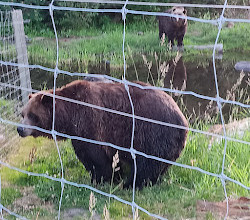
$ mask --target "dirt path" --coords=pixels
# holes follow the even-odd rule
[[[214,202],[200,201],[202,200],[198,201],[197,202],[196,208],[197,212],[197,220],[201,220],[206,219],[207,213],[211,213],[213,215],[215,219],[224,219],[226,212],[226,201],[220,202]],[[228,220],[234,219],[241,220],[250,220],[250,198],[242,197],[238,199],[233,199],[229,200],[229,207]]]

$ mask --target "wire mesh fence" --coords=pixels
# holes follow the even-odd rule
[[[13,29],[12,24],[12,19],[10,11],[0,11],[0,33],[1,38],[0,49],[0,56],[2,61],[9,62],[17,62],[17,56],[15,46]],[[0,103],[1,101],[0,107],[1,117],[13,121],[18,121],[18,115],[20,104],[20,98],[21,94],[19,89],[6,87],[1,86],[0,91]],[[1,84],[7,82],[11,84],[16,86],[20,86],[20,81],[19,77],[18,68],[10,65],[1,64],[0,68],[1,72],[0,77]],[[1,143],[1,156],[5,157],[4,156],[9,149],[8,145],[12,145],[15,141],[15,128],[6,124],[1,124],[0,129],[2,135],[0,143]]]
[[[230,104],[249,109],[250,105],[236,101],[232,101],[221,97],[218,84],[217,73],[215,58],[218,41],[223,23],[227,21],[238,22],[245,22],[250,23],[249,19],[242,19],[228,18],[224,17],[225,8],[237,8],[246,9],[250,6],[229,6],[226,0],[224,5],[217,6],[215,5],[211,6],[205,5],[208,7],[221,8],[222,10],[219,19],[204,19],[186,16],[189,20],[218,25],[218,32],[213,51],[213,61],[214,79],[216,90],[216,97],[202,95],[192,91],[184,91],[176,89],[170,89],[147,85],[141,85],[127,80],[126,56],[125,52],[126,32],[126,16],[129,14],[162,16],[174,16],[166,13],[129,10],[126,5],[134,3],[127,1],[117,3],[122,5],[122,9],[104,9],[84,8],[62,7],[54,5],[54,0],[47,6],[31,5],[19,3],[5,2],[0,2],[1,5],[17,6],[23,8],[45,10],[49,10],[56,39],[56,64],[54,69],[38,65],[28,65],[27,63],[19,62],[17,58],[13,35],[10,12],[1,12],[1,44],[1,52],[0,63],[1,67],[0,108],[0,132],[6,132],[10,134],[10,128],[16,128],[16,126],[24,127],[37,130],[51,135],[55,142],[57,149],[61,166],[61,173],[60,177],[54,177],[44,173],[34,173],[14,167],[1,160],[0,164],[5,167],[21,172],[30,176],[41,177],[61,183],[61,191],[58,212],[58,219],[60,219],[60,213],[62,201],[64,193],[65,185],[87,188],[97,193],[107,197],[112,198],[130,206],[133,214],[133,219],[137,219],[139,210],[154,218],[161,219],[167,219],[158,214],[152,213],[142,207],[136,203],[136,187],[137,165],[137,157],[141,156],[150,159],[188,169],[195,170],[204,174],[220,179],[224,190],[227,206],[225,217],[227,219],[229,205],[225,182],[230,181],[248,190],[249,186],[245,185],[239,181],[231,178],[224,173],[225,167],[226,152],[229,141],[245,144],[249,147],[250,142],[233,137],[227,136],[224,119],[221,106],[224,104]],[[123,112],[84,102],[79,101],[56,95],[57,79],[59,75],[80,76],[78,77],[88,76],[87,73],[70,72],[59,69],[58,65],[59,59],[59,44],[57,32],[53,14],[55,10],[88,12],[119,13],[122,15],[123,25],[123,37],[122,50],[124,66],[122,79],[119,79],[105,75],[92,74],[92,77],[97,78],[103,77],[106,79],[124,84],[131,107],[131,113]],[[63,137],[73,140],[78,140],[89,143],[105,146],[130,153],[134,164],[134,173],[132,197],[130,201],[122,199],[111,193],[107,193],[89,185],[76,183],[68,180],[65,178],[63,162],[57,139]],[[134,145],[135,126],[137,120],[155,124],[189,131],[223,139],[224,141],[224,149],[222,161],[221,170],[217,173],[210,172],[197,167],[172,161],[152,155],[148,155],[143,152],[138,151]],[[166,92],[185,95],[189,95],[217,103],[218,108],[223,131],[223,135],[210,132],[169,123],[139,116],[134,113],[134,104],[131,97],[130,88],[135,87],[145,90],[161,90]],[[62,100],[84,106],[127,117],[132,119],[131,143],[127,149],[117,145],[62,133],[58,132],[55,128],[56,112],[55,113],[56,100]],[[18,67],[34,69],[40,69],[54,73],[54,80],[53,93],[49,95],[53,100],[53,121],[51,130],[47,130],[43,128],[20,124],[18,115],[12,113],[20,112],[21,102],[21,91],[32,92],[37,92],[39,91],[21,85],[18,71]],[[27,219],[5,208],[1,203],[1,214],[3,210],[19,219]],[[204,5],[194,5],[190,4],[182,6],[195,7],[204,7]],[[101,3],[111,3],[107,1]],[[147,4],[155,4],[153,3],[144,3]],[[5,147],[1,147],[1,150]]]

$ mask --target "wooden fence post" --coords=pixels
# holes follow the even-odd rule
[[[12,13],[12,20],[14,32],[15,46],[16,44],[17,60],[18,64],[21,64],[28,65],[28,60],[26,43],[24,29],[23,18],[22,11],[20,10],[13,10]],[[20,81],[20,86],[31,90],[30,72],[28,67],[22,67],[18,66]],[[22,101],[23,103],[24,104],[28,102],[28,96],[30,92],[28,91],[21,90]]]

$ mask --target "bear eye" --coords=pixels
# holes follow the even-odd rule
[[[184,9],[183,14],[186,14],[186,10],[185,11]]]
[[[173,12],[176,10],[174,7]]]
[[[29,117],[32,121],[36,122],[40,121],[39,120],[38,116],[34,115],[36,114],[30,113],[28,115],[28,119]]]

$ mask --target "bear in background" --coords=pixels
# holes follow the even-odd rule
[[[129,90],[134,104],[135,115],[151,119],[174,124],[185,127],[182,129],[174,128],[140,120],[135,119],[134,149],[147,154],[174,161],[178,158],[186,142],[188,123],[184,116],[177,105],[171,97],[164,92],[158,90],[140,89],[133,86],[129,86]],[[132,118],[116,114],[56,98],[55,103],[55,130],[61,133],[109,143],[126,148],[130,148],[132,132]],[[56,89],[56,95],[60,96],[127,113],[132,114],[131,107],[127,92],[124,85],[119,83],[113,83],[93,82],[81,80],[70,83],[60,89]],[[102,181],[110,181],[112,176],[112,165],[113,157],[118,150],[111,147],[99,145],[78,140],[72,138],[72,144],[76,154],[87,170],[91,173],[92,181],[99,183]],[[52,90],[38,92],[38,93],[30,95],[29,103],[23,108],[22,115],[23,117],[22,124],[37,126],[47,130],[52,130],[53,110],[53,98],[47,94],[53,94]],[[136,181],[136,186],[140,188],[148,181],[154,183],[166,170],[171,165],[136,155],[137,170]],[[121,174],[123,167],[132,169],[131,170],[124,187],[132,186],[133,182],[134,168],[134,163],[130,153],[119,150],[119,157]],[[16,128],[20,136],[24,137],[29,136],[37,137],[40,136],[46,136],[52,138],[50,135],[34,129],[20,127]],[[147,84],[140,82],[135,82],[146,87]]]
[[[168,43],[171,43],[172,48],[175,44],[174,45],[174,41],[177,40],[177,46],[179,47],[183,47],[183,39],[185,34],[187,30],[187,19],[178,18],[174,17],[162,16],[157,16],[159,24],[159,37],[161,41],[164,33],[167,38],[168,38]],[[167,13],[186,17],[187,16],[187,12],[185,8],[183,7],[174,7],[164,12]]]

